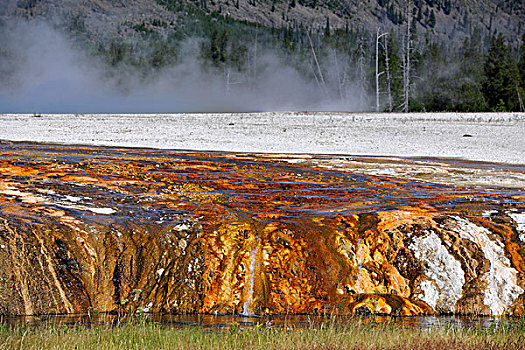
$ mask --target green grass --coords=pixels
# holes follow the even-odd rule
[[[417,349],[425,350],[454,349],[462,350],[473,349],[525,349],[525,320],[512,323],[508,322],[497,328],[443,329],[423,330],[405,329],[392,324],[366,324],[358,322],[344,325],[333,323],[327,323],[298,328],[277,328],[255,327],[243,329],[234,323],[229,329],[210,330],[198,327],[175,328],[163,325],[143,322],[122,324],[117,327],[105,326],[88,327],[79,325],[67,326],[41,325],[37,327],[27,326],[0,326],[0,349],[229,349],[314,349],[318,350],[331,349]]]

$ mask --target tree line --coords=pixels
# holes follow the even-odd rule
[[[165,23],[157,19],[129,26],[136,31],[138,39],[128,40],[122,39],[99,45],[98,51],[112,67],[130,65],[147,72],[160,70],[183,60],[182,45],[189,37],[199,41],[199,63],[205,73],[223,76],[225,93],[229,94],[238,89],[257,89],[258,76],[265,69],[262,57],[269,52],[294,69],[317,88],[321,99],[339,100],[344,107],[346,100],[359,110],[400,111],[525,111],[523,101],[525,94],[525,34],[518,43],[508,43],[502,34],[494,33],[488,38],[475,28],[460,47],[449,47],[447,43],[434,41],[429,35],[421,36],[416,32],[417,7],[407,7],[405,13],[396,13],[401,22],[396,28],[387,32],[378,27],[372,31],[347,25],[343,28],[332,28],[327,17],[324,27],[316,28],[294,21],[281,28],[272,28],[236,20],[218,12],[206,13],[196,8],[184,8],[186,15],[180,23]],[[450,2],[443,1],[439,4],[446,8]]]

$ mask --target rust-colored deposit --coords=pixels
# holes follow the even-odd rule
[[[129,311],[236,314],[329,313],[343,314],[368,313],[408,315],[440,313],[525,315],[525,213],[525,201],[520,189],[478,187],[474,189],[399,178],[362,175],[341,167],[341,158],[337,159],[339,170],[329,169],[330,156],[317,163],[313,157],[160,151],[135,149],[2,143],[0,147],[0,314],[32,314]]]

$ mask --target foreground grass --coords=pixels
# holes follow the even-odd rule
[[[310,349],[314,350],[343,349],[421,349],[427,350],[450,349],[525,349],[525,321],[506,323],[496,328],[446,329],[421,330],[405,329],[395,325],[375,325],[359,323],[342,325],[334,323],[328,323],[293,329],[256,327],[243,330],[236,325],[227,330],[213,330],[196,327],[176,328],[150,323],[128,323],[117,327],[101,326],[90,328],[83,326],[59,326],[47,325],[35,327],[23,326],[9,327],[0,325],[0,349],[227,349]]]

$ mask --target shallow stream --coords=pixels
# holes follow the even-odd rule
[[[219,330],[243,328],[248,329],[256,327],[275,328],[299,328],[320,327],[324,324],[333,324],[348,325],[357,324],[361,325],[366,324],[373,326],[395,326],[410,329],[468,329],[472,328],[485,329],[496,328],[501,325],[514,324],[520,322],[520,318],[512,317],[441,316],[421,316],[401,317],[374,315],[323,316],[317,315],[285,315],[263,316],[215,315],[196,314],[198,315],[148,314],[122,315],[103,313],[91,314],[23,316],[0,317],[0,323],[6,326],[18,326],[27,325],[33,327],[39,327],[51,325],[62,326],[75,326],[79,325],[88,327],[105,326],[109,325],[117,327],[130,322],[137,323],[143,322],[178,328],[189,327],[199,327],[212,330]]]

